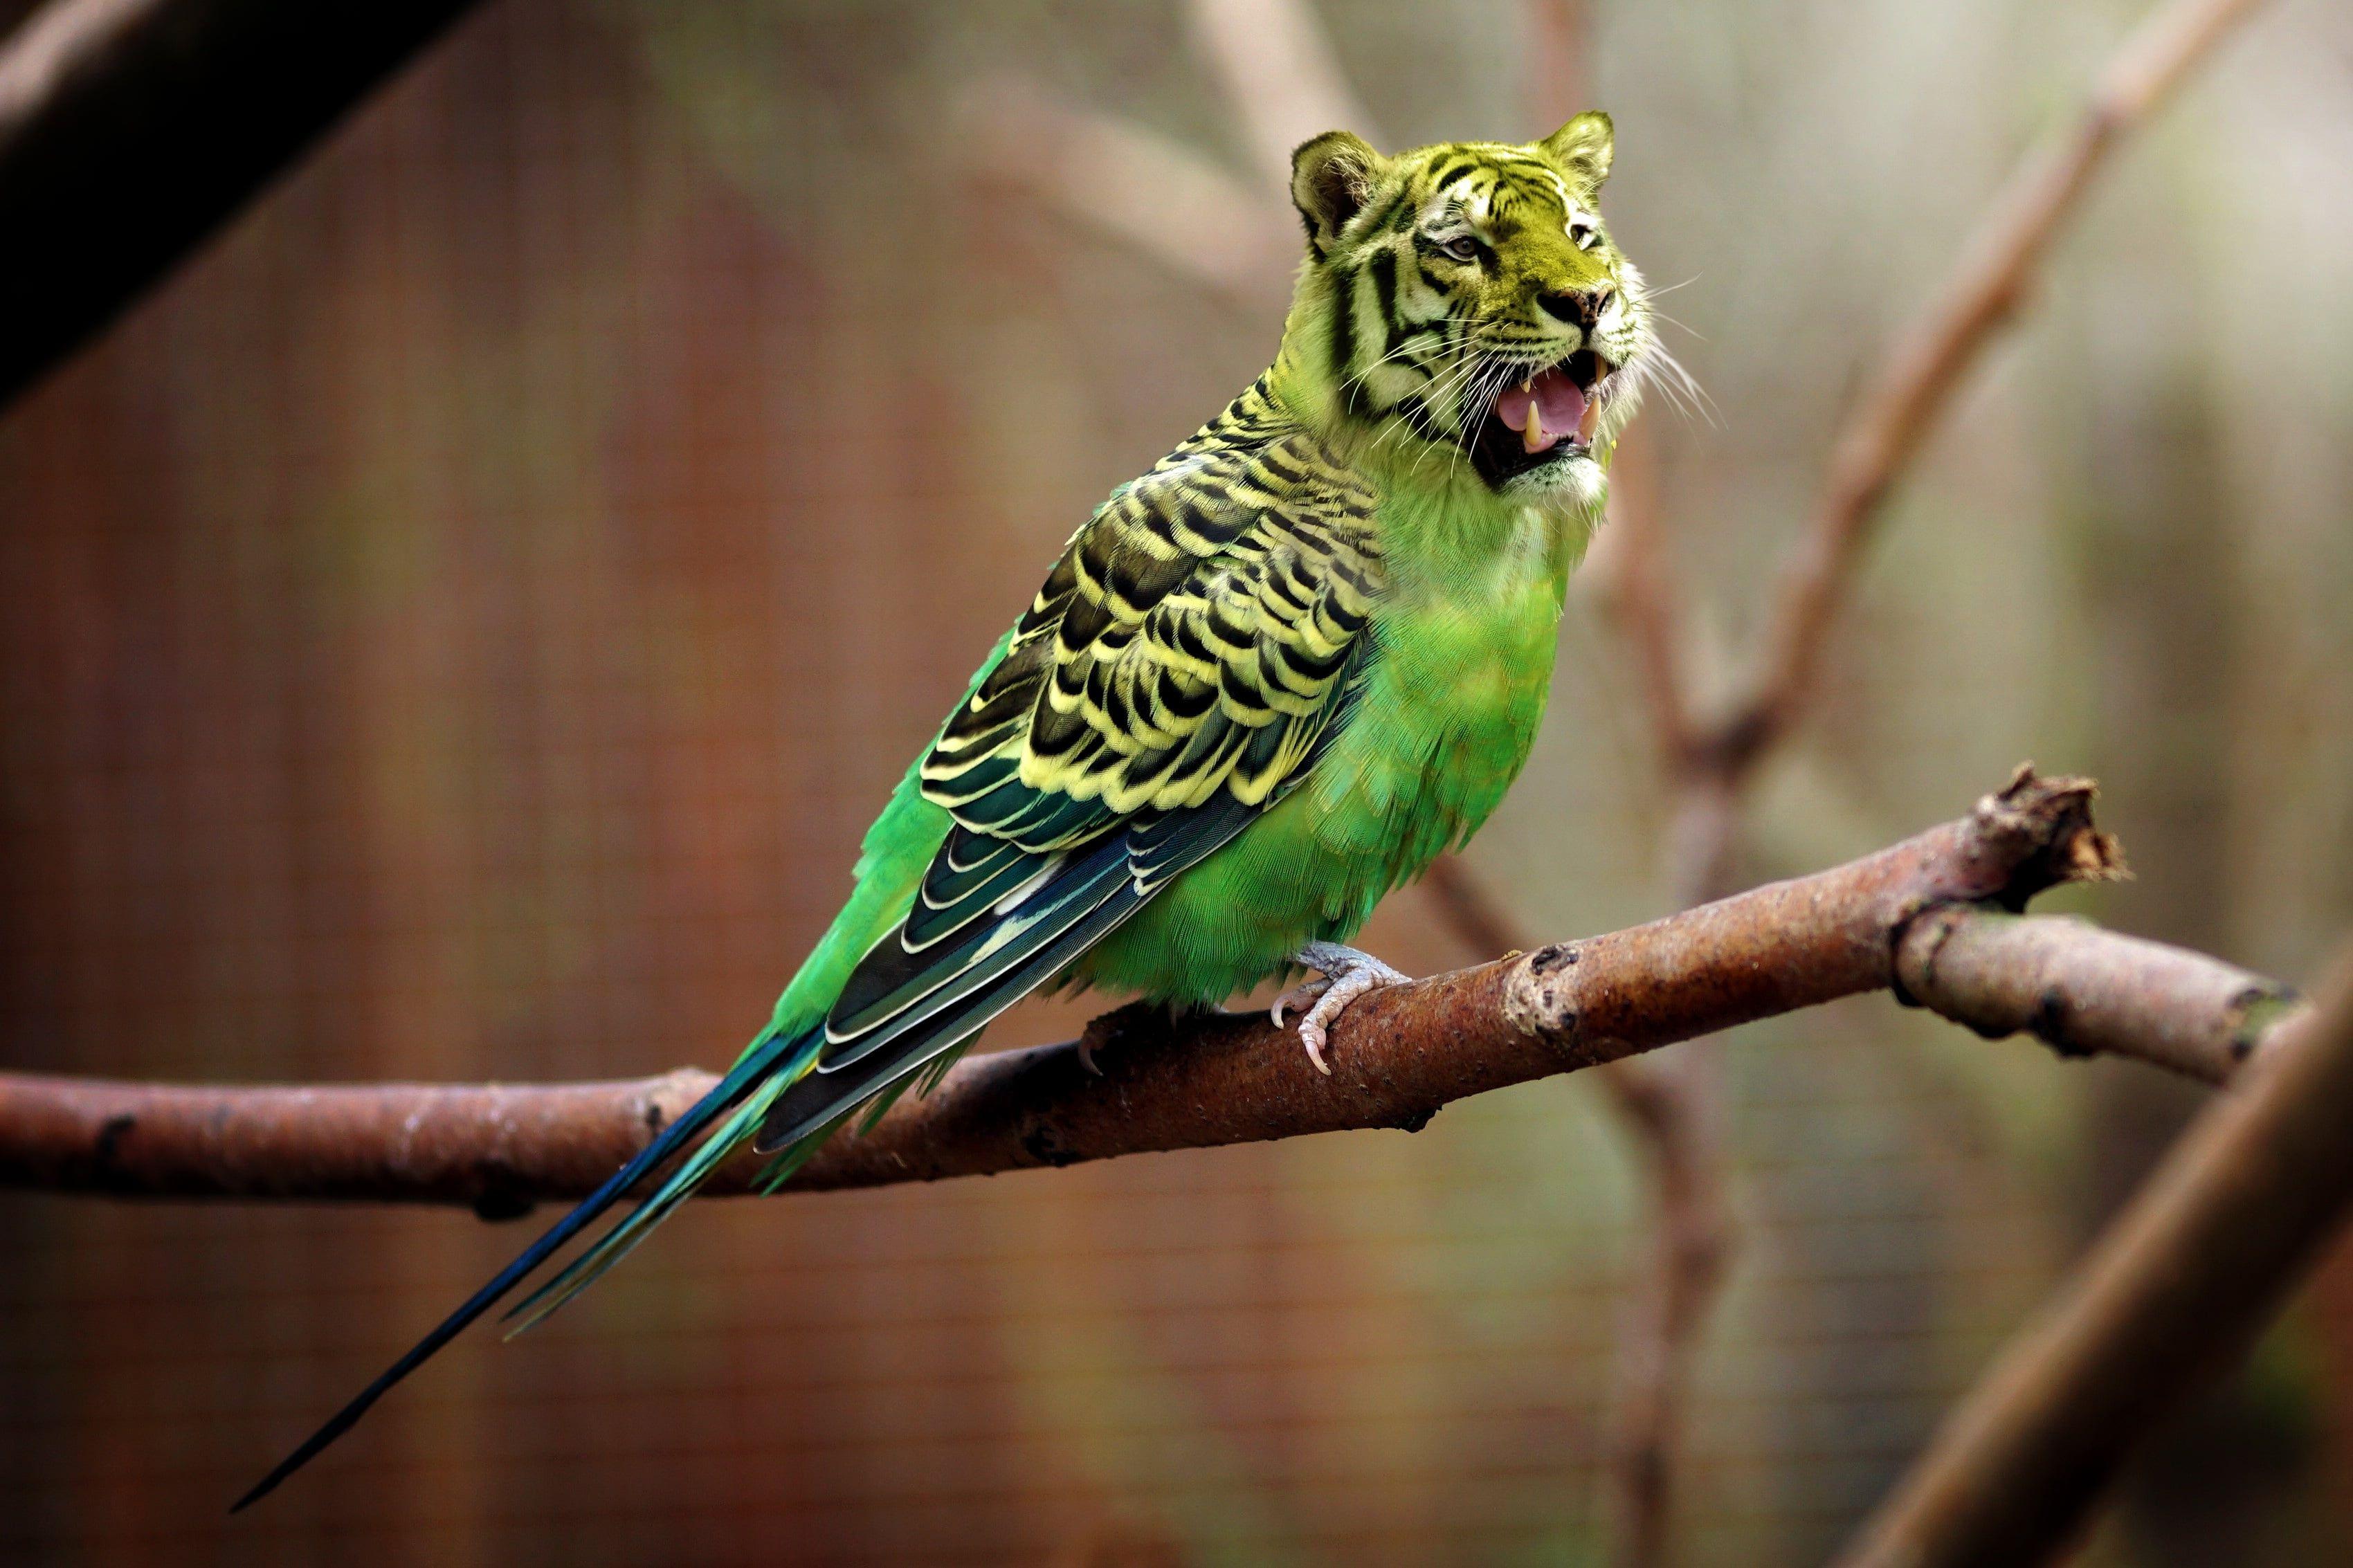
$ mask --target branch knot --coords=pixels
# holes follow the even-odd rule
[[[1506,981],[1502,1008],[1504,1020],[1520,1034],[1545,1041],[1576,1065],[1596,1060],[1580,1037],[1579,990],[1576,968],[1582,955],[1576,943],[1552,943],[1517,960]]]

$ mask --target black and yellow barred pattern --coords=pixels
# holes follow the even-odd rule
[[[1536,466],[1480,442],[1495,435],[1489,415],[1504,388],[1584,349],[1595,356],[1579,366],[1578,382],[1604,409],[1627,398],[1635,379],[1605,374],[1635,360],[1648,334],[1640,276],[1610,242],[1594,206],[1611,158],[1608,117],[1586,114],[1538,144],[1454,143],[1387,160],[1356,136],[1333,132],[1300,148],[1293,184],[1311,252],[1284,348],[1331,390],[1333,417],[1372,430],[1416,461],[1425,447],[1462,456],[1496,486]]]
[[[1482,149],[1399,184],[1385,201],[1349,223],[1352,247],[1318,253],[1336,305],[1327,315],[1328,355],[1346,413],[1358,419],[1401,418],[1420,439],[1442,446],[1461,446],[1486,411],[1471,377],[1457,374],[1467,356],[1478,354],[1546,362],[1559,353],[1552,336],[1507,314],[1486,311],[1425,231],[1432,203],[1478,215],[1490,226],[1515,226],[1531,216],[1557,229],[1573,201],[1555,167],[1545,160],[1504,149]],[[1609,275],[1604,259],[1574,256],[1564,247],[1555,258],[1561,281],[1573,287]]]
[[[921,770],[923,793],[968,830],[1037,853],[1081,843],[1140,813],[1200,806],[1223,789],[1243,805],[1261,807],[1300,771],[1337,715],[1383,576],[1370,488],[1295,424],[1279,417],[1261,381],[1142,478],[1119,490],[1071,540],[1020,623],[1002,660],[948,722]]]

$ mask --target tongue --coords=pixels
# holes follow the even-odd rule
[[[1574,382],[1556,367],[1539,373],[1526,388],[1513,384],[1496,396],[1494,414],[1512,430],[1522,432],[1526,449],[1532,452],[1550,448],[1577,433],[1587,412],[1587,398]],[[1535,416],[1535,428],[1531,428],[1531,414]]]

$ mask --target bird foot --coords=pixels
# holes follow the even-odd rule
[[[1269,1014],[1277,1029],[1284,1026],[1287,1011],[1302,1010],[1297,1032],[1314,1066],[1326,1077],[1332,1072],[1323,1055],[1331,1024],[1356,999],[1373,991],[1410,982],[1411,978],[1368,953],[1336,943],[1315,942],[1308,943],[1292,957],[1294,963],[1319,972],[1322,976],[1286,990],[1272,1002]]]

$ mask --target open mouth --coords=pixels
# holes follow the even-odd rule
[[[1471,451],[1473,464],[1489,482],[1496,485],[1546,464],[1588,454],[1599,422],[1601,399],[1595,395],[1599,383],[1616,369],[1589,350],[1580,350],[1565,359],[1504,386],[1483,416]]]

